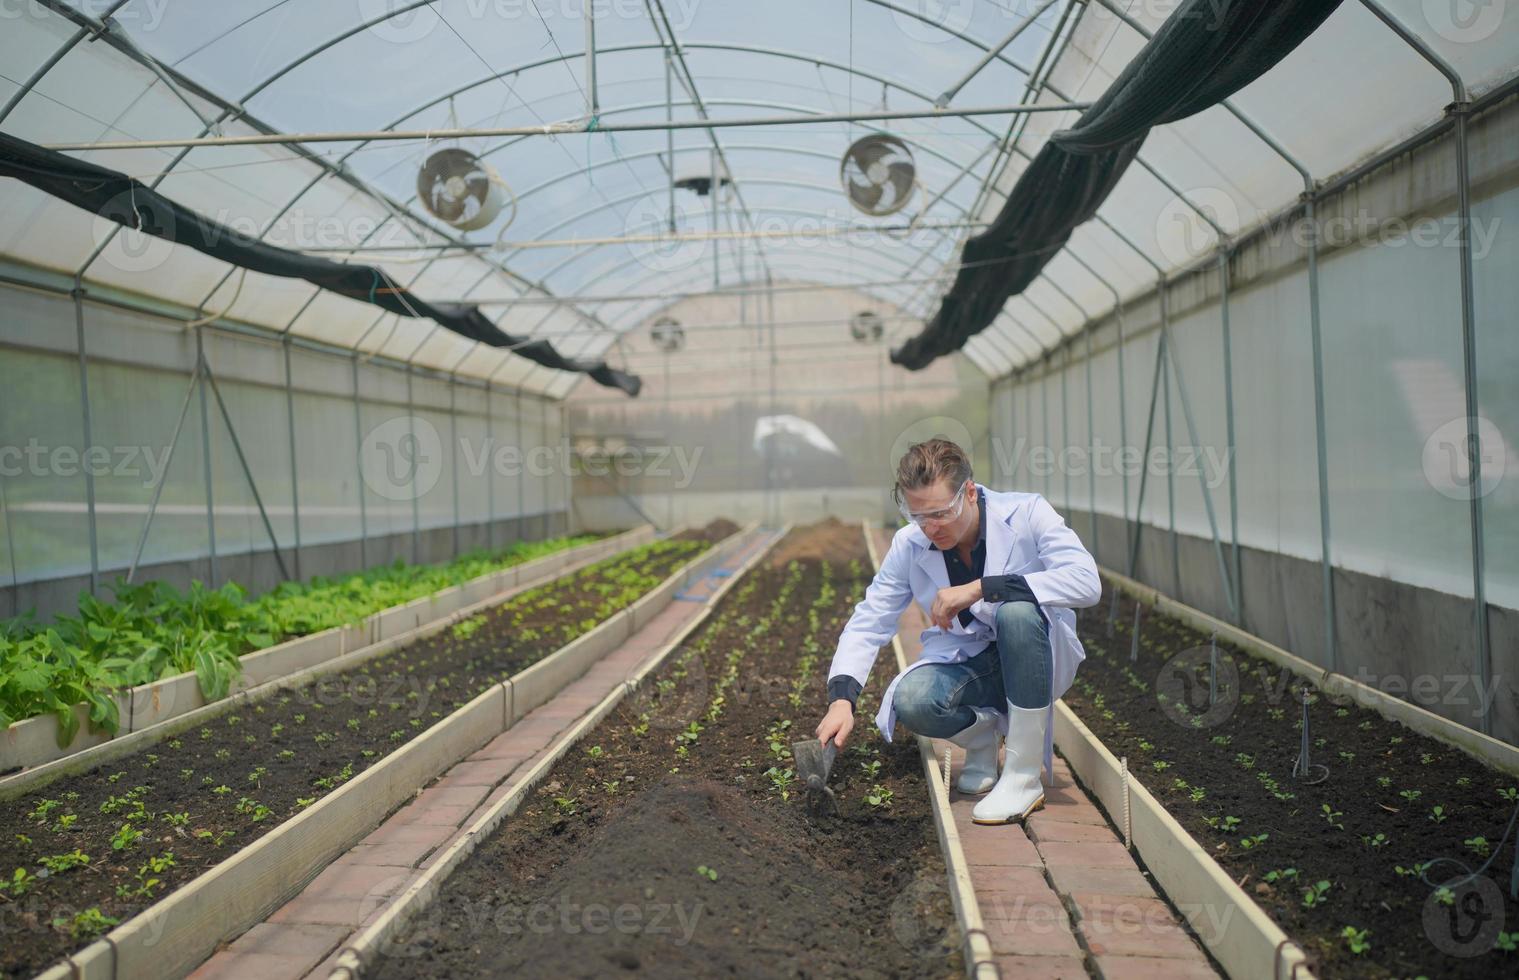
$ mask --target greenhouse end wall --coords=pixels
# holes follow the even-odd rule
[[[1519,294],[1519,99],[1509,98],[1474,118],[1470,135],[1477,390],[1482,454],[1483,576],[1492,661],[1484,668],[1477,641],[1468,467],[1462,460],[1467,426],[1453,149],[1450,133],[1394,159],[1321,201],[1320,304],[1329,521],[1337,658],[1327,656],[1309,292],[1305,250],[1275,227],[1244,241],[1229,263],[1230,373],[1226,389],[1221,273],[1216,264],[1173,281],[1168,290],[1171,361],[1157,361],[1160,308],[1155,292],[1124,305],[1120,404],[1118,324],[1111,315],[1044,364],[992,385],[993,461],[1005,486],[1045,493],[1109,568],[1126,572],[1142,471],[1148,468],[1135,577],[1325,667],[1409,698],[1447,717],[1482,730],[1482,701],[1491,701],[1490,735],[1519,743],[1519,435],[1519,336],[1512,327]],[[1329,232],[1374,214],[1378,226],[1362,238],[1342,242]],[[1240,583],[1240,616],[1232,615],[1219,560]],[[1238,565],[1234,560],[1231,494],[1237,508]],[[1166,453],[1141,465],[1145,447]],[[1234,436],[1232,471],[1228,429],[1231,404]],[[1145,440],[1154,391],[1152,442]],[[1134,454],[1127,464],[1114,451],[1120,446]]]
[[[233,580],[258,593],[289,578],[342,573],[393,561],[436,562],[470,550],[566,533],[570,523],[561,406],[538,397],[389,363],[291,345],[287,355],[277,338],[217,329],[187,330],[184,323],[111,302],[82,301],[80,322],[72,299],[35,289],[0,286],[4,317],[0,348],[0,617],[34,612],[39,618],[74,608],[81,590],[109,596],[111,582],[129,568],[142,542],[135,581],[158,578],[183,589],[194,579],[216,585]],[[215,384],[191,388],[198,338]],[[89,439],[85,438],[86,400],[81,398],[81,377],[87,377]],[[263,516],[281,548],[277,561]]]

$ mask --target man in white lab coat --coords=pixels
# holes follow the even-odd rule
[[[894,493],[908,524],[896,533],[881,566],[839,638],[829,674],[829,710],[815,731],[819,740],[843,746],[854,725],[854,706],[880,647],[890,641],[909,602],[916,600],[934,625],[923,631],[921,656],[890,683],[875,719],[888,742],[898,719],[912,732],[952,741],[965,749],[966,759],[957,787],[964,793],[986,793],[972,811],[975,822],[997,824],[1022,820],[1045,803],[1040,771],[1051,767],[1053,702],[1068,689],[1085,654],[1076,635],[1074,609],[1096,605],[1102,588],[1094,560],[1061,517],[1039,493],[993,492],[973,481],[970,460],[956,444],[938,437],[910,447],[899,462]],[[1005,758],[998,773],[999,736],[1005,736]]]

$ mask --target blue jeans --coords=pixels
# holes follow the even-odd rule
[[[996,643],[968,660],[953,664],[927,664],[907,672],[894,691],[894,704],[899,721],[912,732],[940,739],[958,733],[976,720],[972,706],[1006,711],[1007,701],[1020,708],[1038,708],[1050,705],[1053,656],[1045,618],[1032,602],[1004,602],[996,612]]]

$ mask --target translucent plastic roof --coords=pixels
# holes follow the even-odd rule
[[[417,140],[79,151],[81,158],[135,175],[170,197],[269,243],[380,265],[426,300],[476,302],[509,333],[547,337],[569,356],[606,356],[616,338],[678,295],[766,282],[846,284],[919,316],[932,315],[964,237],[993,215],[1046,134],[1074,120],[1075,112],[957,116],[953,109],[1089,101],[1099,95],[1176,4],[1122,0],[1129,24],[1098,0],[770,1],[597,0],[594,61],[599,124],[924,110],[963,80],[945,115],[896,121],[471,138],[454,142],[485,158],[512,189],[517,205],[485,230],[458,233],[425,213],[415,199],[416,168],[439,143]],[[0,30],[0,106],[32,83],[0,128],[41,144],[184,138],[219,135],[507,128],[589,118],[584,2],[569,0],[49,0],[28,4]],[[1190,207],[1195,205],[1232,236],[1295,200],[1303,177],[1222,106],[1155,132],[1101,213],[965,353],[990,375],[1004,374],[1112,305],[1216,246],[1215,232]],[[563,396],[578,378],[297,282],[247,274],[182,247],[139,239],[15,181],[0,182],[0,254],[305,337]],[[1322,180],[1430,123],[1450,100],[1449,84],[1361,3],[1347,1],[1296,53],[1234,98],[1234,107]],[[1501,3],[1454,19],[1455,4],[1383,0],[1385,8],[1481,91],[1519,65],[1519,27],[1502,21]],[[887,130],[910,144],[920,187],[903,213],[874,219],[852,210],[839,185],[839,156],[854,138]],[[711,196],[674,192],[677,230],[726,238],[658,244],[639,241],[669,228],[671,148],[675,178],[711,173],[719,152],[733,183],[714,214]],[[80,39],[81,24],[110,15],[107,37]],[[917,220],[912,233],[869,232]],[[996,149],[1016,133],[1010,156]]]

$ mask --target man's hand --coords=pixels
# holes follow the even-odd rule
[[[841,750],[854,726],[854,706],[846,699],[841,698],[833,701],[824,717],[815,730],[815,735],[825,747],[832,740]]]
[[[930,619],[933,624],[946,631],[950,630],[953,620],[962,611],[982,599],[981,581],[976,580],[961,586],[954,586],[941,589],[936,594],[930,613]]]

